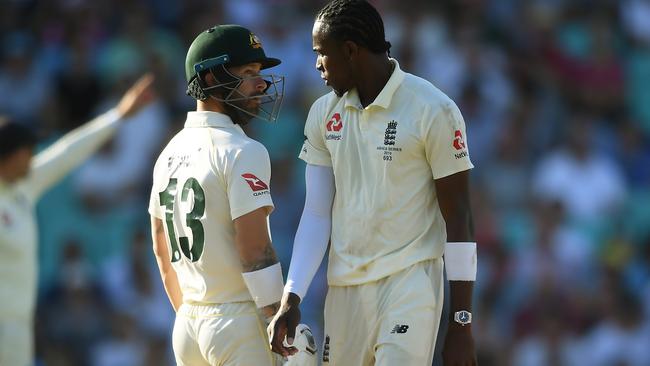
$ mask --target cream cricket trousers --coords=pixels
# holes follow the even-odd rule
[[[207,305],[196,305],[182,304],[177,313],[172,336],[172,343],[176,361],[178,366],[273,366],[280,365],[279,357],[271,352],[266,331],[266,327],[253,302],[234,303]]]
[[[325,339],[323,347],[323,365],[338,366],[428,366],[432,364],[433,354],[443,303],[443,258],[421,262],[377,281],[355,286],[329,286],[325,304]]]

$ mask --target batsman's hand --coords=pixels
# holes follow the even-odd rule
[[[445,344],[443,350],[443,360],[445,366],[476,366],[477,362],[474,342],[471,331],[471,326],[462,326],[456,323],[452,320],[450,323],[445,340]]]
[[[300,322],[301,316],[299,306],[300,300],[299,296],[293,293],[285,293],[282,298],[280,308],[268,326],[267,330],[272,351],[286,357],[297,353],[298,349],[292,346],[295,336],[295,332],[296,328]],[[286,336],[286,345],[284,342]]]
[[[135,82],[126,92],[121,99],[116,108],[121,118],[127,118],[132,116],[135,114],[154,99],[154,92],[152,87],[154,79],[152,74],[148,73]]]

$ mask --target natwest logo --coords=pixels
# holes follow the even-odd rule
[[[337,132],[341,130],[343,127],[343,122],[341,121],[341,117],[339,113],[335,113],[332,117],[328,122],[326,126],[327,131],[333,132]]]
[[[254,192],[262,191],[264,190],[268,190],[268,187],[266,183],[265,183],[254,175],[250,173],[246,173],[241,175],[253,191]]]
[[[463,138],[462,133],[460,130],[456,130],[455,132],[455,136],[453,142],[453,147],[457,150],[461,150],[465,148],[466,146]]]

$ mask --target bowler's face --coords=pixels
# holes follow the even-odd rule
[[[336,94],[340,97],[353,87],[351,71],[349,61],[345,56],[344,47],[344,43],[327,37],[323,23],[317,20],[314,24],[312,35],[313,50],[316,54],[316,68],[320,73],[322,78],[328,86],[332,87]]]

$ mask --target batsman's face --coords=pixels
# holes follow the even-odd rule
[[[340,97],[346,92],[354,87],[350,59],[346,54],[344,43],[327,36],[322,22],[317,20],[314,24],[312,35],[313,50],[316,54],[316,68],[320,73],[322,78],[328,86],[332,87],[336,94]]]
[[[267,87],[266,83],[262,77],[260,77],[261,63],[250,63],[245,65],[234,67],[229,70],[232,74],[244,80],[242,82],[238,87],[237,91],[240,96],[248,98],[256,96],[263,95]],[[238,104],[238,106],[256,115],[259,110],[261,99],[259,98],[254,98],[241,101],[233,102],[234,104]]]

